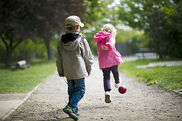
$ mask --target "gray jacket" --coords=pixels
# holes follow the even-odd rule
[[[91,71],[91,67],[93,63],[93,56],[88,43],[84,36],[80,33],[76,32],[78,33],[71,33],[63,35],[62,34],[62,38],[58,41],[57,52],[57,59],[56,63],[58,74],[64,76],[68,79],[78,79],[86,77]],[[71,36],[74,35],[73,37]]]

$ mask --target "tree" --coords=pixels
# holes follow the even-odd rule
[[[50,44],[53,36],[57,33],[59,33],[59,34],[63,31],[64,27],[64,21],[66,17],[73,14],[76,15],[81,16],[81,11],[84,11],[83,2],[80,0],[75,1],[73,0],[64,0],[60,2],[60,0],[46,0],[48,1],[42,0],[36,1],[36,4],[38,4],[38,7],[36,7],[36,10],[34,9],[35,12],[40,19],[36,22],[38,22],[36,29],[37,33],[39,37],[43,38],[45,44],[47,49],[48,59],[51,59],[51,51]]]
[[[84,15],[86,23],[86,28],[83,32],[85,33],[92,50],[94,53],[95,55],[96,53],[96,45],[94,41],[93,43],[93,37],[96,32],[100,31],[100,30],[104,24],[109,23],[114,24],[112,25],[117,25],[119,22],[117,18],[117,12],[116,8],[118,8],[114,5],[114,1],[116,0],[84,0],[84,3],[86,7],[86,10]]]
[[[30,16],[26,16],[30,14],[31,14],[31,9],[25,9],[28,8],[28,5],[20,1],[14,0],[1,0],[0,3],[1,10],[0,11],[0,39],[3,43],[5,45],[6,51],[6,55],[4,60],[6,64],[6,66],[8,66],[11,60],[11,57],[13,52],[18,45],[24,40],[31,36],[33,37],[33,34],[31,30],[30,32],[31,26],[27,26],[31,19],[30,20]]]
[[[80,15],[83,10],[83,4],[82,0],[75,1],[73,0],[64,0],[60,2],[60,0],[28,0],[24,1],[18,0],[0,0],[0,8],[1,6],[0,15],[0,40],[4,45],[6,49],[6,58],[5,56],[4,61],[7,67],[11,61],[11,57],[13,52],[18,45],[22,42],[28,39],[31,39],[35,41],[37,37],[45,39],[44,40],[45,44],[47,48],[48,57],[50,58],[50,43],[52,36],[56,34],[54,33],[59,33],[64,30],[63,29],[64,25],[64,20],[67,16],[71,14],[75,14]]]
[[[156,1],[144,0],[146,1],[140,0],[133,0],[127,1],[129,0],[124,0],[121,5],[120,10],[120,19],[124,21],[125,23],[126,24],[134,28],[136,28],[142,30],[144,30],[146,34],[147,33],[150,38],[151,42],[151,47],[159,54],[160,58],[166,58],[167,56],[174,57],[182,57],[182,54],[180,54],[182,49],[181,37],[180,36],[182,33],[181,29],[179,29],[179,26],[181,26],[182,19],[181,18],[181,1],[165,0]]]

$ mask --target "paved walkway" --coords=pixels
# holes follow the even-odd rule
[[[121,73],[120,75],[122,82],[127,88],[127,93],[123,95],[119,94],[117,89],[114,88],[114,81],[111,77],[112,87],[112,91],[111,95],[112,103],[108,104],[104,103],[104,95],[102,79],[102,72],[99,70],[97,60],[94,64],[94,67],[91,76],[86,78],[86,93],[84,97],[79,104],[79,111],[80,115],[79,117],[80,121],[182,121],[182,96],[176,95],[165,91],[155,86],[148,86],[144,83],[139,82],[133,78],[127,77]],[[45,82],[40,84],[36,89],[28,94],[17,94],[20,96],[16,96],[16,94],[9,96],[12,97],[8,99],[0,98],[0,108],[6,108],[6,104],[13,103],[18,104],[12,108],[11,112],[5,112],[7,117],[4,117],[6,121],[32,121],[43,120],[48,121],[52,120],[57,121],[73,121],[67,115],[63,113],[62,108],[66,105],[68,96],[67,95],[67,85],[64,80],[64,79],[59,77],[56,72],[45,81]],[[3,104],[3,99],[5,101]],[[11,102],[6,102],[8,100]],[[15,110],[16,106],[18,108]],[[6,96],[4,95],[0,95],[1,96]]]

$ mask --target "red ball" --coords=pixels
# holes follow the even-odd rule
[[[118,89],[118,91],[122,94],[126,93],[127,90],[124,86],[120,86]]]

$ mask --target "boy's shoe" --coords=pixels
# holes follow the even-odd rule
[[[110,94],[109,90],[108,92],[107,90],[105,93],[105,102],[107,103],[111,103]]]
[[[75,114],[78,116],[81,114],[77,113]]]
[[[67,106],[64,108],[63,107],[63,111],[71,117],[72,119],[77,120],[78,120],[78,119],[77,115],[71,107]]]
[[[119,88],[120,87],[120,83],[115,83],[115,88]]]

